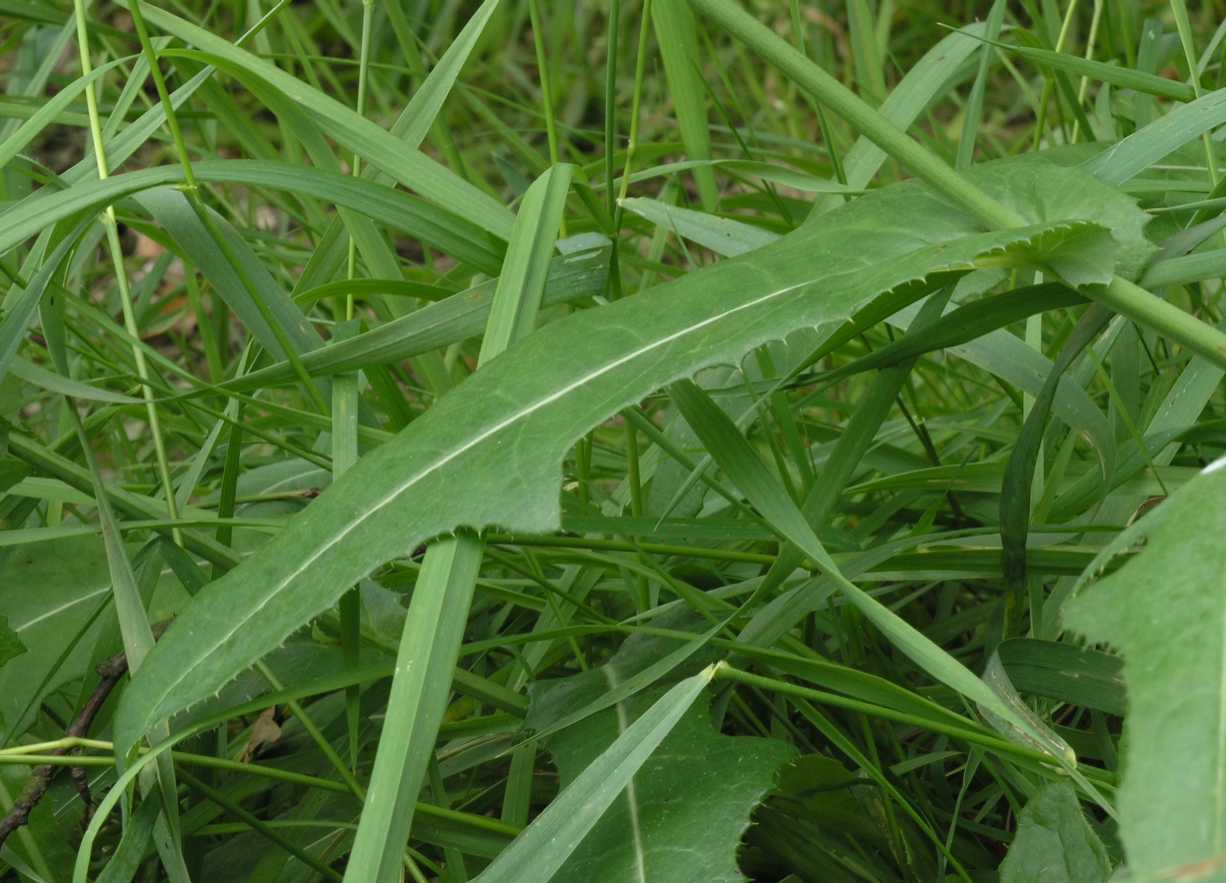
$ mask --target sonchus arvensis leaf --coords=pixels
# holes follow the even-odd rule
[[[1116,802],[1128,868],[1134,880],[1219,880],[1226,876],[1226,542],[1226,462],[1218,461],[1143,517],[1121,540],[1140,552],[1120,568],[1088,588],[1065,608],[1065,626],[1091,640],[1111,645],[1123,654],[1128,701],[1123,740],[1123,779]]]
[[[925,187],[906,183],[864,197],[763,248],[692,273],[640,295],[568,316],[526,338],[453,390],[391,442],[367,455],[255,555],[200,593],[174,623],[122,697],[115,724],[116,749],[126,754],[152,724],[207,697],[318,613],[374,568],[460,526],[542,532],[558,529],[560,466],[569,447],[588,429],[656,389],[710,365],[734,363],[753,348],[800,329],[837,326],[888,292],[892,310],[959,275],[984,265],[1045,264],[1067,258],[1070,242],[1083,256],[1087,239],[1095,242],[1096,273],[1078,263],[1084,278],[1107,278],[1123,253],[1146,246],[1141,231],[1147,217],[1124,196],[1075,170],[1028,161],[981,167],[970,177],[1035,220],[1034,225],[987,233],[975,218]]]
[[[737,865],[738,848],[753,809],[774,784],[778,769],[796,756],[796,750],[783,740],[749,737],[729,737],[718,732],[705,705],[699,701],[683,716],[554,877],[554,883],[617,883],[628,880],[659,880],[674,883],[742,883],[746,878]],[[576,779],[650,704],[656,694],[649,691],[563,731],[548,742],[563,786]]]

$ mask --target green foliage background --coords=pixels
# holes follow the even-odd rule
[[[277,3],[0,0],[0,811],[0,880],[318,881],[1062,881],[1226,879],[1226,792],[1223,402],[1223,35],[1219,4],[1030,0],[1020,2],[633,0],[570,4],[525,0]]]

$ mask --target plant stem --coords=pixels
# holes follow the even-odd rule
[[[166,499],[166,506],[170,519],[178,519],[178,509],[153,389],[150,384],[150,372],[142,349],[133,345],[132,350],[155,451],[158,472]],[[102,219],[120,300],[124,324],[130,336],[139,338],[140,330],[136,319],[119,237],[117,219],[113,205],[108,204],[103,212]],[[90,83],[85,90],[90,133],[99,179],[105,181],[109,173],[94,82]],[[74,0],[74,6],[80,62],[83,76],[88,76],[92,70],[84,0]],[[171,533],[175,543],[182,546],[182,534],[176,527]]]

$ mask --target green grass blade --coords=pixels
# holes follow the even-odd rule
[[[489,280],[467,290],[459,292],[344,341],[332,341],[302,357],[303,368],[311,375],[325,375],[400,361],[424,353],[433,351],[481,334],[487,322],[498,280]],[[601,248],[590,252],[551,261],[542,302],[543,306],[554,306],[600,295],[605,291],[608,265],[608,249]],[[242,392],[294,381],[292,366],[283,362],[253,372],[221,385],[221,389]]]
[[[1226,88],[1206,94],[1196,100],[1180,106],[1120,141],[1086,164],[1087,170],[1105,182],[1118,185],[1126,182],[1169,155],[1177,149],[1226,122]]]
[[[963,169],[973,164],[977,136],[982,122],[984,98],[987,88],[993,55],[990,46],[986,45],[981,53],[978,71],[964,112],[965,120],[959,141],[955,164],[956,168]],[[985,40],[994,40],[999,34],[1005,10],[1005,0],[995,0],[989,13],[985,25]]]
[[[628,198],[620,201],[621,206],[655,224],[663,231],[674,233],[725,256],[733,256],[745,253],[774,241],[779,237],[775,234],[756,227],[703,212],[682,208],[646,198]]]
[[[698,50],[697,24],[691,11],[684,2],[662,2],[653,5],[651,15],[682,139],[689,159],[700,161],[712,159],[706,103],[706,88],[701,75],[702,65]],[[713,170],[699,165],[692,172],[704,211],[714,211],[719,197]]]
[[[1005,43],[984,37],[985,43],[1030,60],[1044,67],[1147,94],[1188,103],[1197,97],[1192,87],[1188,84],[1141,71],[1089,59],[1067,53],[1016,44]]]
[[[131,61],[131,58],[120,58],[99,66],[86,75],[78,78],[58,92],[41,106],[11,134],[0,143],[0,171],[4,168],[18,153],[32,141],[64,111],[76,101],[84,91],[110,71],[119,65]]]
[[[499,239],[449,212],[392,189],[366,180],[287,163],[251,160],[197,162],[192,168],[201,182],[246,184],[304,194],[367,214],[371,218],[416,237],[481,269],[496,273],[504,251]],[[47,225],[82,211],[89,211],[152,188],[183,183],[185,179],[181,166],[162,166],[80,184],[65,190],[38,193],[12,206],[0,216],[4,223],[0,238],[0,253],[5,253]]]

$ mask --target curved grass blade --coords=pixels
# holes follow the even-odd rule
[[[131,56],[111,61],[96,68],[87,75],[80,77],[64,87],[42,105],[10,135],[0,143],[0,171],[4,168],[21,150],[37,137],[42,130],[53,123],[58,115],[65,110],[95,81],[117,66],[133,61]]]
[[[913,369],[914,362],[906,360],[881,371],[865,394],[825,462],[820,481],[815,481],[802,502],[802,515],[817,532],[821,531],[856,469],[871,445]],[[820,600],[820,592],[802,587],[776,597],[757,612],[737,637],[742,642],[768,644],[779,638],[802,616]],[[926,332],[938,322],[952,292],[948,290],[933,295],[923,304],[898,344],[903,346]],[[791,544],[782,547],[764,578],[762,592],[773,592],[801,563],[804,554]]]
[[[1111,316],[1106,308],[1096,304],[1084,313],[1054,364],[1041,392],[1034,402],[1010,456],[1002,483],[1000,499],[1000,518],[1003,565],[1006,584],[1011,593],[1006,597],[1005,636],[1011,631],[1010,622],[1020,616],[1026,578],[1026,551],[1031,513],[1031,494],[1038,455],[1051,413],[1057,389],[1066,370],[1110,320]],[[1110,474],[1103,476],[1104,482],[1110,481]]]
[[[1226,122],[1226,89],[1220,89],[1179,107],[1113,145],[1085,165],[1086,170],[1105,182],[1118,185],[1126,182],[1182,146]]]
[[[6,309],[0,324],[0,380],[3,379],[25,336],[28,328],[38,310],[41,300],[59,269],[89,225],[93,223],[91,219],[82,222],[63,239],[46,258],[27,285],[11,289],[4,305]]]
[[[711,148],[706,106],[706,87],[702,78],[698,49],[697,24],[691,9],[683,2],[663,2],[651,8],[651,16],[683,143],[690,160],[702,161],[711,159]],[[702,206],[708,212],[714,210],[719,198],[713,170],[705,166],[696,166],[692,171]]]
[[[778,534],[808,556],[834,581],[848,602],[855,606],[897,648],[928,674],[1017,727],[1024,732],[1030,732],[1030,724],[964,665],[884,605],[845,578],[781,483],[768,469],[732,421],[703,391],[690,381],[681,381],[670,386],[670,394],[687,421],[725,472]],[[1070,764],[1076,759],[1064,757]]]
[[[1028,59],[1045,68],[1060,70],[1072,75],[1106,83],[1122,88],[1184,102],[1191,102],[1196,96],[1191,85],[1142,71],[1090,59],[1068,53],[988,39],[984,37],[983,43]]]
[[[283,359],[286,355],[283,347],[232,266],[200,220],[187,198],[179,189],[157,188],[140,194],[135,198],[174,239],[182,251],[201,272],[242,323],[266,349]],[[211,219],[228,240],[228,244],[267,310],[283,331],[297,356],[323,345],[321,337],[287,293],[278,285],[264,265],[235,230],[221,217],[216,215]]]
[[[767,244],[777,239],[779,235],[754,226],[722,218],[716,215],[670,205],[649,198],[628,198],[619,201],[620,205],[665,230],[676,234],[726,256],[742,254]]]
[[[372,219],[405,232],[479,268],[495,273],[500,265],[504,247],[497,238],[453,214],[412,196],[366,180],[287,163],[257,160],[219,160],[193,164],[193,171],[200,181],[261,186],[309,196],[366,214]],[[74,185],[66,190],[36,193],[0,214],[0,254],[5,253],[50,224],[83,211],[90,211],[154,187],[182,184],[186,180],[181,166],[161,166]]]
[[[855,360],[847,365],[820,375],[823,383],[844,378],[864,371],[888,367],[933,351],[968,342],[1012,323],[1043,312],[1085,304],[1085,298],[1066,286],[1058,283],[1047,283],[1019,289],[973,302],[952,311],[922,329],[909,332],[906,336]]]
[[[985,31],[984,23],[972,23],[946,36],[909,69],[879,108],[881,114],[901,130],[909,129],[929,105],[953,85],[953,73],[982,45],[977,40]],[[887,153],[863,134],[846,154],[844,165],[848,188],[858,190],[867,187],[887,159]],[[838,204],[837,198],[818,199],[805,222],[809,224]]]

